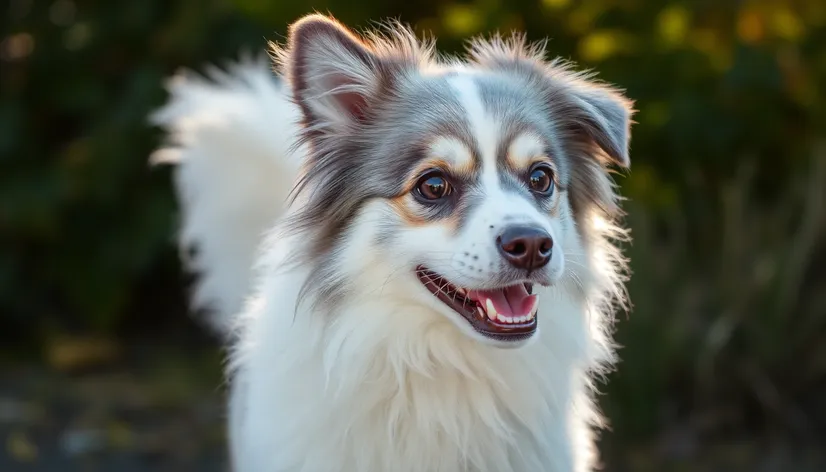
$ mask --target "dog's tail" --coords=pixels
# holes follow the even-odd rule
[[[285,88],[264,61],[246,60],[234,65],[226,71],[212,69],[206,78],[187,72],[179,73],[168,82],[169,101],[151,116],[150,122],[165,129],[168,142],[151,156],[152,162],[175,164],[174,181],[181,212],[181,225],[178,242],[186,267],[199,276],[191,298],[193,308],[207,312],[209,325],[223,335],[228,335],[234,315],[240,311],[249,291],[254,260],[263,235],[283,213],[286,201],[298,172],[300,155],[293,146],[299,112],[286,95]]]

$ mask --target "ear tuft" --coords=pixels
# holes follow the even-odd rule
[[[313,13],[299,20],[290,27],[286,59],[286,73],[291,83],[295,100],[300,106],[309,124],[322,128],[346,124],[363,118],[371,95],[375,92],[378,82],[378,60],[369,47],[352,32],[332,18]]]

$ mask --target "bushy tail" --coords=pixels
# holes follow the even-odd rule
[[[241,308],[250,288],[251,271],[262,236],[282,214],[300,164],[299,155],[294,150],[298,110],[289,100],[279,80],[264,61],[243,61],[225,71],[214,69],[205,78],[186,71],[177,75],[168,82],[169,101],[151,116],[150,121],[167,132],[167,143],[152,155],[152,162],[170,163],[176,166],[174,177],[182,218],[178,242],[187,268],[199,275],[191,300],[193,308],[206,311],[210,325],[223,335],[227,334],[233,317]]]

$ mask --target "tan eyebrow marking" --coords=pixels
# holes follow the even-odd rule
[[[448,170],[452,170],[458,173],[469,174],[475,170],[477,164],[470,149],[462,142],[455,138],[442,136],[437,138],[428,146],[428,156],[442,161],[448,165]]]
[[[533,133],[521,133],[513,139],[507,149],[506,162],[513,169],[523,169],[528,167],[534,162],[538,160],[546,154],[544,141]]]
[[[412,191],[421,176],[429,169],[439,169],[449,174],[460,177],[469,177],[477,171],[478,164],[471,151],[465,144],[456,138],[442,136],[437,138],[429,145],[425,147],[426,156],[407,176],[407,180],[402,190],[402,194]]]
[[[446,173],[449,180],[454,184],[458,180],[473,178],[474,174],[478,173],[480,164],[471,149],[462,140],[448,136],[439,136],[424,148],[425,156],[410,172],[400,194],[389,200],[389,205],[401,218],[407,224],[414,227],[426,225],[440,225],[455,233],[459,229],[460,216],[455,209],[450,214],[440,218],[436,221],[432,221],[417,211],[417,205],[410,195],[414,190],[421,177],[430,169],[439,169]]]

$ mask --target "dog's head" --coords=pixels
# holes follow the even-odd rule
[[[430,45],[422,44],[405,28],[393,27],[388,34],[359,37],[329,18],[312,15],[293,25],[287,48],[276,50],[303,116],[303,138],[310,150],[297,190],[304,202],[289,224],[306,232],[310,240],[304,257],[312,261],[313,275],[308,282],[320,301],[335,305],[350,295],[396,297],[447,317],[469,335],[500,345],[515,345],[536,333],[538,302],[533,290],[581,281],[576,272],[590,264],[586,256],[593,244],[599,244],[617,211],[616,198],[606,168],[610,164],[628,167],[630,103],[612,88],[595,82],[558,62],[545,62],[541,45],[528,45],[520,38],[474,42],[465,61],[435,59]]]

